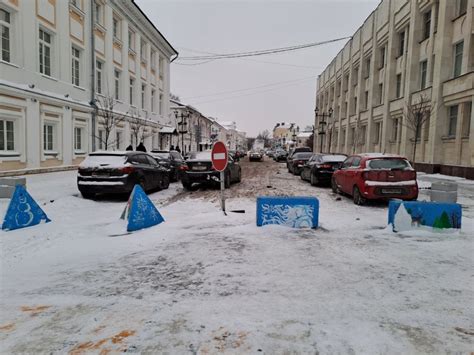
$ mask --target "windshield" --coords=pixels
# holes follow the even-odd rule
[[[370,169],[399,169],[403,170],[406,169],[410,169],[411,167],[410,163],[407,160],[403,159],[372,159],[368,161],[367,166]]]
[[[107,154],[102,155],[96,154],[98,155],[89,155],[80,165],[81,168],[107,167],[122,167],[126,163],[127,157],[126,155],[105,155]]]

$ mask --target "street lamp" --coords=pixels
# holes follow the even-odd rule
[[[318,134],[320,137],[320,153],[322,153],[324,136],[326,133],[326,127],[327,121],[326,123],[325,118],[329,118],[328,119],[332,116],[333,110],[332,108],[329,109],[327,114],[324,112],[320,114],[317,106],[314,111],[315,111],[315,115],[316,119],[320,116],[319,125],[319,129]]]
[[[190,117],[191,113],[192,112],[188,111],[185,113],[183,112],[179,113],[176,109],[174,112],[176,120],[179,118],[182,120],[178,122],[178,134],[181,134],[181,150],[183,154],[185,153],[184,138],[184,134],[188,133],[187,128],[187,124],[186,120]]]

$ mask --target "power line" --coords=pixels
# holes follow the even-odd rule
[[[193,103],[193,105],[195,105],[214,102],[226,100],[233,99],[241,97],[250,96],[267,92],[291,86],[300,85],[306,83],[306,81],[314,79],[313,76],[312,78],[306,79],[297,83],[288,84],[283,86],[278,87],[265,90],[261,90],[256,92],[239,95],[235,96],[231,96],[229,97],[210,100],[197,102]]]
[[[274,86],[278,86],[282,84],[292,83],[309,80],[309,79],[313,79],[317,78],[315,76],[311,76],[311,77],[296,79],[285,81],[271,83],[258,86],[240,89],[227,91],[218,92],[210,94],[188,97],[183,97],[183,99],[192,99],[205,97],[218,96],[226,94],[236,93],[244,91],[262,88]]]
[[[215,59],[213,60],[221,59],[238,58],[264,55],[280,53],[297,50],[318,46],[339,41],[350,38],[351,37],[343,37],[341,38],[333,39],[320,42],[316,42],[312,43],[294,46],[278,48],[262,50],[254,51],[241,52],[222,54],[218,54],[198,56],[183,57],[179,57],[178,60],[189,60],[193,61],[198,60],[202,60]]]

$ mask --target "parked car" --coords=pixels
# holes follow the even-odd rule
[[[293,154],[292,158],[287,161],[288,171],[295,175],[299,175],[307,161],[312,157],[313,153],[311,152],[299,152],[301,153],[297,153]]]
[[[130,194],[137,183],[146,191],[157,189],[167,189],[169,185],[169,170],[160,165],[153,157],[146,153],[142,152],[126,151],[128,152],[97,152],[89,154],[86,158],[80,165],[78,170],[77,181],[78,188],[84,198],[94,198],[97,193],[126,194]]]
[[[339,168],[345,160],[347,156],[343,154],[327,154],[317,153],[312,156],[306,163],[301,171],[301,179],[309,181],[311,185],[315,186],[323,183],[330,184],[333,172]]]
[[[249,161],[263,161],[263,154],[257,151],[251,151],[249,154]]]
[[[177,181],[180,179],[185,166],[186,166],[184,159],[180,153],[176,151],[158,150],[152,150],[150,153],[160,164],[166,167],[170,170],[170,181]]]
[[[273,159],[277,162],[284,161],[288,160],[287,159],[288,153],[286,150],[280,149],[275,151]]]
[[[331,181],[332,190],[336,193],[342,192],[352,196],[355,204],[362,205],[368,200],[384,200],[392,198],[396,198],[406,200],[416,200],[418,197],[418,187],[416,177],[416,172],[406,158],[397,155],[377,154],[359,154],[348,157],[343,163],[341,169],[334,172]]]
[[[287,167],[289,170],[289,161],[292,160],[294,154],[304,152],[312,152],[311,148],[307,147],[296,147],[298,148],[294,148],[290,149],[290,150],[287,156]]]
[[[184,189],[191,189],[193,185],[197,183],[212,184],[216,185],[220,183],[220,172],[215,170],[212,165],[211,156],[211,151],[206,151],[202,152],[192,152],[186,162],[187,168],[185,169],[181,179]],[[229,155],[227,168],[224,170],[225,187],[229,188],[232,182],[241,182],[241,166]]]
[[[268,157],[273,158],[274,154],[274,150],[268,149],[265,153]]]
[[[234,161],[239,161],[240,159],[240,153],[238,151],[234,150],[228,150],[228,155],[231,156]]]

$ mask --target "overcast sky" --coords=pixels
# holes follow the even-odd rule
[[[328,40],[352,35],[378,4],[380,0],[289,0],[285,1],[267,0],[136,0],[137,3],[179,53],[181,57],[201,55],[205,52],[216,53],[230,53],[284,47]],[[248,136],[253,136],[265,129],[271,130],[277,122],[295,122],[301,127],[313,124],[314,116],[316,78],[348,40],[335,43],[286,53],[239,59],[218,60],[199,65],[181,65],[189,62],[177,60],[171,65],[171,92],[179,96],[183,103],[192,105],[205,115],[215,117],[222,121],[236,121],[239,129],[247,132]]]

